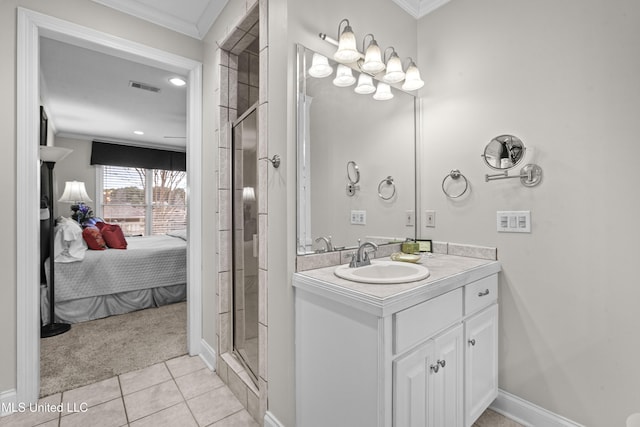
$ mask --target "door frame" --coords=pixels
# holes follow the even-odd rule
[[[126,59],[188,75],[187,110],[187,168],[188,172],[187,189],[188,220],[187,265],[187,343],[190,356],[200,354],[202,335],[202,232],[202,63],[148,46],[23,8],[18,8],[17,16],[16,157],[16,201],[17,223],[16,247],[17,275],[16,397],[18,402],[36,402],[39,396],[40,380],[39,362],[40,356],[40,333],[39,238],[39,193],[40,179],[39,156],[39,37],[43,36],[110,54]]]

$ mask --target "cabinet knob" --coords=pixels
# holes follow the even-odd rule
[[[430,370],[434,373],[437,373],[439,370],[439,364],[437,363],[435,364],[430,366]]]
[[[437,364],[438,364],[443,368],[445,367],[446,363],[446,361],[444,360],[438,360]]]
[[[485,289],[485,290],[478,293],[478,297],[482,297],[488,295],[490,293],[489,289]]]
[[[476,340],[474,339],[469,339],[468,342],[471,346],[475,346],[476,342]]]

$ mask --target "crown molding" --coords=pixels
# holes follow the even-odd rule
[[[221,2],[213,1],[209,3],[197,22],[192,23],[181,19],[158,9],[152,8],[147,5],[135,0],[91,0],[97,3],[150,22],[177,32],[197,39],[202,40],[209,30],[211,26],[228,1]]]
[[[397,4],[404,10],[415,18],[419,19],[450,1],[451,0],[392,0]]]

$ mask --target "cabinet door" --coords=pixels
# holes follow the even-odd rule
[[[466,344],[465,365],[465,425],[469,427],[473,424],[497,396],[498,384],[498,305],[494,304],[476,315],[466,320],[465,325],[465,340]]]
[[[432,413],[429,408],[433,399],[433,381],[428,380],[431,374],[430,366],[435,366],[435,360],[433,360],[434,342],[430,340],[413,351],[394,362],[394,384],[393,399],[394,427],[425,427],[434,424],[428,420],[430,415],[433,420]]]
[[[464,352],[463,341],[463,328],[461,324],[434,339],[436,362],[439,367],[438,371],[432,376],[434,384],[434,404],[433,411],[434,421],[430,426],[463,427],[463,356]]]
[[[463,417],[463,330],[462,325],[458,325],[424,344],[398,360],[394,364],[394,427],[462,427]]]

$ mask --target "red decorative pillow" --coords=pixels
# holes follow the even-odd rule
[[[121,229],[119,225],[115,224],[106,224],[102,227],[101,232],[106,244],[109,248],[118,249],[127,249],[127,242]]]
[[[82,231],[82,235],[89,248],[93,250],[104,250],[107,246],[99,229],[95,227],[91,226],[92,227],[87,227]]]

